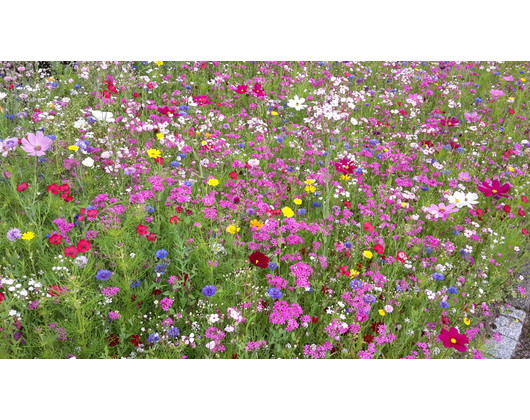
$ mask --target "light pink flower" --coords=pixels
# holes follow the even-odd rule
[[[45,151],[49,149],[53,142],[50,138],[44,136],[44,135],[41,131],[37,131],[37,134],[29,133],[27,135],[28,139],[22,139],[22,143],[21,148],[30,156],[41,156],[45,155]]]
[[[505,94],[502,90],[500,90],[493,89],[488,92],[495,98],[501,97],[506,95]]]

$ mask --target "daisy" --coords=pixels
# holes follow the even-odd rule
[[[305,101],[305,99],[303,98],[299,98],[296,94],[294,98],[295,99],[290,99],[287,104],[290,107],[292,107],[296,109],[296,110],[300,110],[305,108],[308,106],[303,104]]]
[[[473,205],[478,204],[478,195],[475,193],[469,193],[465,194],[464,192],[456,191],[453,196],[449,196],[448,199],[450,203],[455,205],[457,208],[461,208],[464,206],[471,208],[473,208]]]

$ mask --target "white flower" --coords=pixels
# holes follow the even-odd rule
[[[81,118],[74,123],[74,127],[78,129],[80,128],[85,129],[87,126],[87,122]]]
[[[296,95],[295,94],[294,99],[290,99],[287,104],[290,107],[292,107],[296,109],[296,110],[300,110],[305,108],[308,106],[303,104],[305,101],[305,99],[304,98],[300,98]]]
[[[478,204],[478,195],[475,193],[469,193],[465,194],[465,193],[461,191],[456,191],[453,196],[448,197],[448,199],[451,204],[455,204],[457,208],[461,208],[465,206],[472,208],[472,205]]]
[[[357,119],[356,119],[352,117],[350,120],[351,124],[353,125],[357,125],[359,124]]]
[[[257,159],[250,159],[248,162],[249,166],[253,167],[254,168],[259,166],[260,161]]]
[[[209,321],[211,323],[215,323],[219,321],[219,315],[217,314],[212,314],[211,316],[210,314]]]
[[[97,110],[92,110],[91,112],[94,117],[95,118],[100,121],[110,122],[114,122],[115,120],[113,117],[113,113],[109,112],[104,112]]]
[[[83,165],[87,167],[92,167],[94,164],[94,160],[90,157],[86,157],[82,162]]]
[[[0,100],[4,99],[7,95],[7,93],[4,93],[0,92]]]

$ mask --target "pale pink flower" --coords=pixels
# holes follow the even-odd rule
[[[22,139],[22,143],[21,148],[30,156],[41,156],[45,155],[45,151],[49,149],[53,142],[50,138],[44,136],[44,135],[41,131],[37,131],[36,135],[32,133],[27,134],[28,139]]]

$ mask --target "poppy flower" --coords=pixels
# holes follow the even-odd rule
[[[70,189],[70,186],[67,184],[61,184],[63,185],[59,186],[59,191],[64,193],[65,192],[69,193]]]
[[[63,238],[62,236],[57,234],[54,234],[49,237],[49,242],[52,244],[56,245],[61,244]]]
[[[66,194],[62,194],[61,197],[65,202],[69,202],[73,200],[73,197],[70,195]]]
[[[90,218],[96,218],[99,212],[97,209],[92,209],[87,211],[87,216]]]
[[[268,268],[269,260],[269,258],[265,255],[259,251],[254,251],[249,257],[249,261],[254,265],[261,268]]]
[[[318,316],[313,316],[312,319],[312,323],[315,324],[318,322]]]
[[[77,257],[79,250],[75,247],[72,246],[65,248],[64,253],[65,256],[73,258]]]
[[[5,296],[1,291],[0,294],[0,304],[5,300]]]
[[[523,209],[519,209],[518,212],[518,214],[522,217],[526,216],[525,215],[525,213]]]
[[[382,246],[378,244],[374,246],[374,251],[379,254],[383,254],[384,252],[384,247],[382,247]]]
[[[510,206],[506,205],[503,207],[503,211],[507,213],[510,213],[511,211],[511,210]]]
[[[341,267],[339,267],[340,271],[340,274],[344,275],[349,277],[350,276],[350,272],[351,271],[347,270],[347,266],[345,265]]]
[[[77,247],[78,251],[82,253],[89,251],[91,249],[91,245],[89,241],[87,240],[81,239],[77,245]]]
[[[349,201],[345,201],[344,204],[344,206],[348,208],[351,207],[351,202]]]
[[[163,164],[164,158],[160,157],[156,157],[158,158],[155,158],[155,162],[159,163],[161,165]]]
[[[148,231],[147,230],[147,226],[146,226],[139,224],[136,230],[139,235],[146,235]]]
[[[510,184],[506,183],[501,186],[499,180],[493,180],[491,185],[485,181],[477,187],[479,191],[483,192],[486,197],[493,196],[491,195],[496,195],[500,197],[508,197],[507,193],[511,190]]]
[[[180,220],[181,219],[176,216],[172,216],[174,217],[171,217],[169,221],[171,225],[172,224],[178,224],[178,223]]]
[[[231,172],[229,175],[230,178],[234,180],[237,180],[238,178],[238,174],[235,172]]]
[[[111,347],[113,347],[119,344],[119,339],[116,335],[112,334],[108,337],[106,337],[107,342],[108,340],[108,345]]]
[[[443,343],[444,347],[449,348],[453,348],[461,352],[466,352],[467,348],[466,346],[469,342],[468,337],[464,334],[460,334],[455,327],[451,327],[449,331],[444,328],[441,333],[438,337]]]
[[[132,338],[131,343],[133,343],[135,347],[137,347],[144,342],[140,340],[140,336],[138,335],[133,335]]]
[[[22,182],[24,183],[19,184],[16,189],[17,189],[18,192],[22,192],[26,190],[29,186],[26,182]]]
[[[146,237],[150,242],[154,242],[157,238],[157,236],[153,233],[149,233]]]
[[[60,192],[59,187],[59,186],[54,183],[47,187],[47,192],[51,192],[52,194],[56,195]]]
[[[442,321],[443,325],[449,325],[450,323],[450,321],[448,317],[442,317]]]
[[[375,228],[372,226],[370,222],[365,222],[363,225],[364,230],[369,231],[371,233]]]

